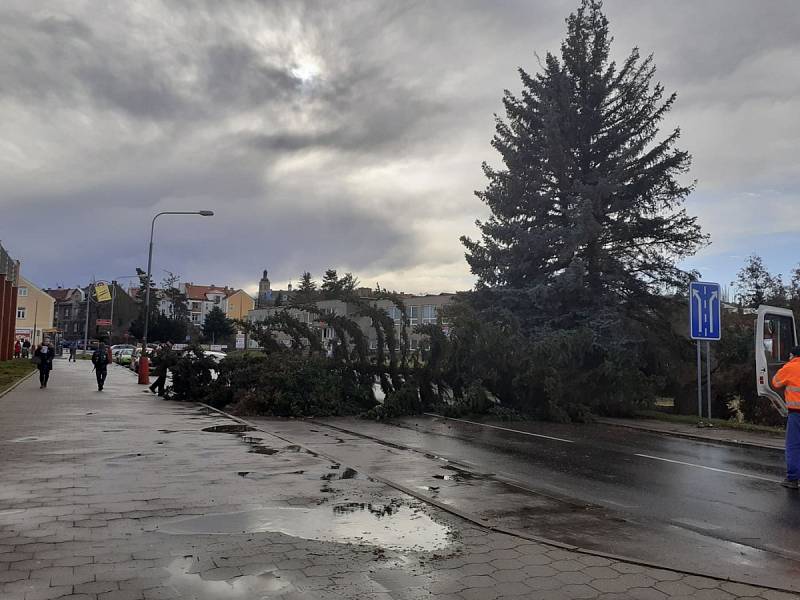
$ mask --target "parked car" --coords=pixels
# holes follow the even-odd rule
[[[222,359],[226,358],[226,354],[222,352],[216,351],[203,351],[204,356],[213,359],[218,364]]]
[[[128,349],[132,350],[136,348],[136,346],[129,344],[118,344],[111,346],[112,353],[115,354],[124,349]]]
[[[131,356],[131,360],[129,366],[133,371],[138,372],[139,368],[139,362],[142,352],[141,348],[137,348],[133,350]],[[149,366],[149,371],[152,375],[155,371],[155,367],[151,359]],[[151,358],[154,351],[154,349],[148,346],[147,351],[147,356]]]
[[[118,364],[123,365],[130,365],[134,351],[134,349],[130,348],[122,348],[117,351],[114,359]]]

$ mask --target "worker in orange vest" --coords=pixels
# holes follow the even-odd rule
[[[772,383],[775,388],[785,388],[784,397],[788,412],[785,449],[787,472],[786,479],[781,483],[785,487],[798,490],[800,477],[800,346],[793,346],[790,352],[789,360],[773,377]]]

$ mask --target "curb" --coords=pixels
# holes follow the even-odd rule
[[[0,398],[2,398],[14,390],[23,383],[29,379],[35,374],[37,370],[35,369],[28,374],[24,376],[16,382],[6,389],[0,393]]]
[[[460,510],[392,481],[370,473],[363,473],[371,478],[416,499],[469,522],[485,530],[523,539],[559,549],[625,563],[692,576],[698,576],[718,581],[742,584],[747,586],[793,594],[797,594],[797,590],[754,583],[736,579],[722,577],[700,571],[687,571],[661,564],[584,548],[529,534],[524,532],[495,525],[480,517]],[[212,412],[292,444],[300,446],[332,462],[343,464],[338,458],[318,450],[311,450],[293,440],[266,430],[257,424],[198,401],[197,404]],[[322,426],[348,433],[353,432],[325,424],[313,419],[308,419],[316,426]],[[409,447],[408,450],[417,451]]]
[[[610,426],[664,435],[697,441],[710,444],[716,444],[729,446],[769,450],[784,453],[784,447],[761,444],[742,440],[709,438],[699,435],[686,432],[663,430],[642,425],[622,423],[607,421],[601,418],[594,421],[595,423]]]

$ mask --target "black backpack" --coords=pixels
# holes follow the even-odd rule
[[[107,351],[104,351],[97,349],[94,354],[94,362],[95,366],[100,367],[106,366],[108,363],[108,358]]]

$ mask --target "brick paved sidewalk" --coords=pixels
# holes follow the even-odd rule
[[[532,599],[791,598],[796,596],[568,552],[497,533],[488,532],[282,440],[260,432],[237,432],[233,422],[210,415],[196,406],[166,402],[144,393],[125,370],[112,367],[105,392],[96,392],[89,366],[58,361],[46,391],[31,379],[0,401],[0,598],[12,600],[132,600],[186,598],[224,600],[279,598],[290,600],[356,598],[370,600],[418,598],[457,599],[528,598]],[[202,431],[220,425],[224,431]]]

